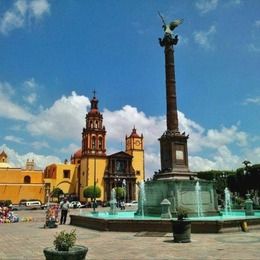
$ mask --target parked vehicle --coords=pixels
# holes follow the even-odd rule
[[[49,202],[46,203],[41,205],[42,210],[43,209],[47,209],[53,206],[57,206],[59,204],[55,202],[51,202],[47,203]]]
[[[129,207],[130,206],[137,206],[138,205],[138,201],[134,200],[133,201],[126,203],[125,202],[125,206]]]
[[[23,201],[19,204],[17,205],[13,204],[12,206],[12,210],[29,210],[44,209],[44,208],[40,201],[36,200],[34,201]]]
[[[42,209],[42,205],[40,201],[28,201],[26,202],[25,203],[26,207],[29,209]]]
[[[80,202],[78,201],[71,201],[69,205],[70,208],[80,208],[82,206]]]

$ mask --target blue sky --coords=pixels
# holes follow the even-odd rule
[[[189,133],[189,161],[191,170],[226,169],[237,169],[246,158],[253,163],[260,163],[260,135],[259,116],[260,94],[260,1],[226,0],[197,0],[167,1],[143,0],[119,1],[109,0],[97,1],[69,0],[59,1],[37,0],[0,0],[0,123],[1,127],[0,150],[4,149],[9,155],[10,163],[16,166],[23,166],[27,158],[34,159],[40,167],[55,161],[63,161],[81,146],[81,134],[93,89],[97,91],[100,110],[103,114],[107,133],[107,149],[108,154],[122,150],[125,136],[135,126],[139,134],[143,133],[145,142],[146,175],[150,176],[160,168],[159,147],[158,139],[166,129],[165,116],[165,88],[164,53],[158,42],[158,38],[163,36],[162,23],[157,13],[158,9],[168,22],[177,18],[183,18],[184,22],[173,32],[179,35],[179,42],[175,49],[176,76],[180,129]]]

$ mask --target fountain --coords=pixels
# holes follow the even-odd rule
[[[115,214],[116,199],[111,199],[110,214],[106,213],[101,213],[95,216],[87,214],[77,215],[70,215],[72,225],[81,226],[98,230],[123,231],[130,232],[150,231],[155,232],[172,232],[172,220],[169,218],[162,218],[162,206],[167,205],[167,215],[171,216],[175,219],[178,207],[183,207],[187,209],[189,218],[192,224],[192,233],[213,233],[223,232],[227,227],[230,232],[231,227],[235,232],[242,221],[253,225],[260,224],[260,212],[252,216],[245,216],[245,212],[238,212],[240,215],[229,217],[221,216],[218,210],[216,192],[213,181],[203,180],[198,181],[197,174],[189,170],[187,141],[189,137],[185,132],[180,132],[178,124],[177,102],[174,60],[174,50],[173,45],[177,45],[178,37],[170,32],[181,23],[181,20],[172,21],[173,26],[164,22],[164,35],[163,39],[159,39],[160,46],[164,47],[165,61],[166,85],[166,105],[167,109],[166,113],[167,129],[159,139],[160,143],[161,169],[155,173],[152,179],[140,185],[138,209],[137,212],[119,212]],[[230,201],[226,209],[231,209]]]
[[[201,187],[199,183],[199,181],[197,181],[195,187],[196,196],[197,212],[197,216],[199,217],[203,217],[203,207],[202,202],[201,191]]]
[[[110,209],[109,214],[111,215],[115,215],[117,214],[117,210],[115,209],[117,209],[116,204],[117,204],[116,195],[116,191],[114,187],[111,191],[111,196],[110,205]]]
[[[178,36],[171,33],[181,22],[181,20],[176,20],[176,26],[171,26],[164,22],[164,37],[159,39],[160,46],[164,48],[166,84],[166,126],[166,130],[159,139],[160,145],[161,169],[155,173],[152,180],[146,182],[145,187],[146,199],[143,207],[144,215],[160,216],[161,212],[161,202],[166,198],[170,203],[170,209],[172,216],[175,216],[179,207],[186,208],[190,215],[194,216],[198,214],[198,205],[196,201],[196,192],[194,188],[197,181],[197,174],[189,170],[188,159],[188,146],[187,144],[189,136],[184,132],[179,131],[176,86],[175,74],[174,55],[174,47],[178,42]],[[218,209],[215,189],[213,181],[201,180],[200,185],[203,192],[203,214],[206,216],[213,215],[217,215]]]
[[[232,215],[232,204],[231,195],[229,189],[226,187],[224,190],[224,194],[225,198],[224,203],[224,212],[225,216],[229,216]]]
[[[139,184],[139,188],[138,205],[138,209],[136,213],[136,215],[139,215],[144,216],[144,204],[146,200],[145,189],[145,182],[143,181],[142,180]]]

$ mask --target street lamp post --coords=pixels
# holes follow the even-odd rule
[[[118,202],[119,198],[118,197],[118,185],[119,179],[117,175],[115,176],[116,188],[116,193],[117,207],[119,205]]]
[[[95,148],[94,163],[94,189],[93,193],[94,191],[94,195],[93,210],[95,213],[96,209],[96,150]]]
[[[224,188],[228,187],[227,186],[227,174],[224,172],[222,172],[221,176],[224,182],[224,186],[226,186]]]
[[[249,169],[251,162],[247,160],[246,160],[244,161],[243,162],[244,166],[245,164],[244,173],[246,179],[245,182],[247,186],[249,186],[248,183],[249,185],[248,177]],[[247,190],[247,193],[249,193],[249,190]],[[248,187],[247,187],[248,189],[250,188]]]
[[[124,201],[125,203],[127,199],[126,186],[126,179],[123,179],[122,184],[122,185],[124,189]]]

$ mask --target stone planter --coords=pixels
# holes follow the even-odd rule
[[[53,247],[48,247],[43,250],[45,257],[46,260],[80,260],[85,259],[86,255],[88,251],[88,248],[84,246],[76,245],[69,249],[69,251],[58,251]]]
[[[191,234],[191,222],[186,220],[173,220],[172,223],[172,227],[174,242],[179,243],[186,243],[191,242],[190,238]]]

